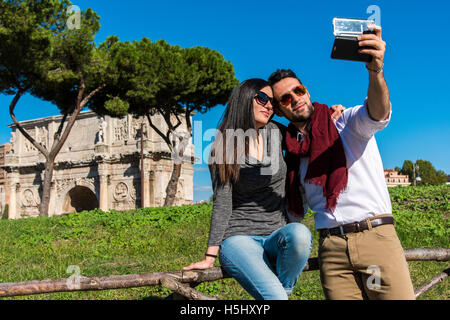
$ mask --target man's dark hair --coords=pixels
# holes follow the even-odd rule
[[[278,82],[285,78],[293,78],[297,79],[302,85],[301,81],[294,72],[290,69],[279,69],[277,70],[271,74],[268,80],[269,85],[272,87]],[[277,109],[278,107],[279,109],[279,103],[277,99],[273,99],[273,107]]]
[[[270,76],[268,80],[270,86],[272,86],[276,83],[280,81],[285,78],[296,78],[301,84],[302,82],[301,81],[292,70],[288,69],[278,69],[277,71],[273,72]]]

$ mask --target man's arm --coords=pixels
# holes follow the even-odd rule
[[[369,54],[373,57],[371,62],[366,64],[369,73],[368,106],[368,113],[373,120],[379,121],[387,119],[390,113],[390,107],[389,92],[383,73],[383,65],[386,43],[382,40],[381,31],[381,27],[374,25],[370,26],[377,34],[363,34],[358,37],[360,47],[361,46],[369,46],[374,48],[372,49],[360,49],[361,53]]]

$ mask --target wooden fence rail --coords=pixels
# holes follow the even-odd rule
[[[186,298],[195,300],[216,299],[192,288],[201,283],[209,281],[214,281],[231,277],[223,271],[221,267],[217,267],[205,270],[177,271],[153,273],[95,277],[88,277],[80,276],[79,279],[69,278],[6,283],[0,283],[0,297],[7,297],[27,295],[60,292],[85,291],[119,289],[148,286],[161,285]],[[446,248],[442,248],[424,249],[421,248],[417,249],[404,249],[405,255],[407,261],[450,261],[450,249]],[[429,282],[419,288],[415,292],[417,298],[422,294],[447,278],[450,272],[450,268],[448,268],[434,278]],[[310,271],[319,269],[318,257],[309,259],[303,271]]]

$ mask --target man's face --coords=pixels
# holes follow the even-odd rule
[[[305,89],[306,91],[304,95],[294,92],[299,91],[296,87],[302,86],[297,78],[285,78],[273,85],[273,91],[274,97],[278,102],[278,110],[277,114],[285,117],[292,122],[304,122],[310,118],[312,114],[314,109],[312,104],[310,98],[309,92]],[[290,102],[284,104],[279,101],[285,100],[289,101],[289,96],[290,98]]]

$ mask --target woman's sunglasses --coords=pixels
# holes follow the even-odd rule
[[[287,93],[282,96],[279,101],[283,106],[289,106],[291,103],[293,98],[291,94],[289,93]],[[300,84],[300,85],[296,87],[291,91],[299,97],[305,95],[307,91],[305,87],[304,86]]]
[[[273,106],[273,98],[269,97],[268,95],[261,91],[259,91],[254,98],[259,105],[265,106],[270,100],[270,102]]]

